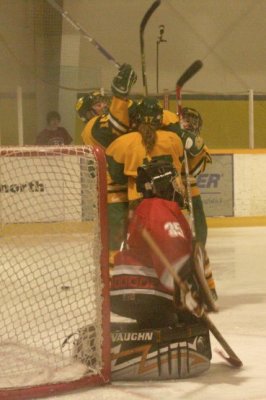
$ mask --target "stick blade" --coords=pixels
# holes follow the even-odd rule
[[[159,6],[161,4],[161,0],[155,0],[146,12],[140,24],[140,46],[141,56],[142,76],[144,92],[146,97],[148,94],[148,89],[146,73],[145,57],[144,44],[144,31],[148,21],[151,17],[154,12]]]
[[[200,60],[196,60],[189,66],[177,81],[176,86],[180,88],[182,88],[184,84],[194,76],[203,66],[203,62]]]
[[[155,0],[150,7],[146,12],[141,22],[140,27],[140,31],[142,34],[144,30],[147,23],[154,11],[158,8],[161,3],[161,0]]]
[[[227,357],[226,357],[224,353],[220,350],[219,349],[215,349],[215,352],[219,355],[228,363],[233,367],[237,368],[241,368],[243,365],[242,361],[237,357],[231,357],[233,356]]]

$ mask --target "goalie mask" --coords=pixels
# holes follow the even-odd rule
[[[138,174],[136,179],[137,191],[142,193],[144,198],[160,197],[171,201],[177,201],[180,206],[183,207],[183,197],[180,192],[179,177],[177,172],[172,163],[164,161],[160,161],[156,160],[149,163],[138,168],[137,173]]]
[[[157,99],[152,97],[146,97],[141,101],[137,104],[135,117],[138,125],[143,123],[145,124],[149,124],[153,126],[157,129],[162,125],[163,113],[163,109]]]
[[[183,129],[197,135],[199,134],[202,127],[202,123],[203,123],[200,113],[196,110],[192,108],[185,107],[182,109],[181,118],[181,123],[182,129]]]
[[[78,114],[80,118],[83,122],[87,122],[94,116],[98,115],[102,115],[107,110],[108,102],[106,95],[105,97],[102,91],[94,91],[90,93],[78,99],[78,100],[75,107]]]

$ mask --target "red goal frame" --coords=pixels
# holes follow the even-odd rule
[[[110,351],[110,313],[109,290],[109,264],[108,241],[107,218],[107,192],[106,169],[106,161],[104,152],[100,147],[84,146],[46,147],[28,146],[23,147],[0,147],[0,157],[5,157],[50,156],[59,156],[63,154],[70,155],[80,155],[86,152],[93,153],[98,166],[98,189],[99,193],[98,200],[100,217],[101,233],[101,254],[100,258],[101,270],[101,280],[104,282],[102,292],[102,331],[104,332],[102,346],[102,359],[104,360],[102,370],[97,375],[89,376],[85,376],[80,379],[72,381],[49,384],[44,384],[30,387],[8,388],[0,388],[0,399],[22,400],[26,399],[46,397],[92,386],[101,385],[109,383],[111,378]]]

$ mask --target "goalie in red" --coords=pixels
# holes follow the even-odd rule
[[[178,297],[180,291],[174,287],[174,282],[170,273],[165,269],[160,260],[151,250],[142,237],[141,232],[144,227],[148,230],[178,274],[185,278],[191,279],[192,236],[189,224],[182,211],[183,203],[183,198],[178,190],[180,186],[178,173],[171,163],[160,161],[152,161],[142,167],[138,168],[137,185],[137,191],[143,194],[143,199],[135,210],[129,225],[127,241],[124,248],[115,257],[115,265],[112,272],[111,287],[111,295],[112,311],[123,316],[137,320],[139,328],[170,326],[182,321],[194,320],[190,312],[181,311],[179,306],[183,303]],[[196,289],[194,282],[192,286]]]
[[[112,375],[114,379],[157,379],[182,378],[192,376],[209,368],[211,356],[211,352],[208,329],[199,318],[204,306],[201,295],[201,290],[193,270],[193,251],[192,236],[190,226],[182,211],[184,204],[183,198],[179,191],[179,176],[172,164],[164,161],[152,161],[139,168],[136,182],[138,191],[143,194],[143,199],[135,209],[128,228],[128,237],[123,249],[115,257],[115,264],[112,272],[111,283],[111,309],[113,313],[135,320],[136,324],[112,324],[112,357],[114,361],[112,368]],[[188,284],[190,290],[185,294],[176,286],[172,276],[155,253],[151,249],[141,234],[144,228],[149,231],[154,240],[158,244],[180,278]],[[139,352],[143,352],[143,345],[146,352],[145,359],[139,364]],[[146,369],[143,365],[147,366],[151,363],[150,367]],[[158,361],[158,353],[162,357]],[[117,354],[118,344],[121,345]],[[124,358],[127,354],[127,364]]]

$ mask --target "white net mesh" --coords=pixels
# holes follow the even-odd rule
[[[100,374],[104,366],[103,353],[103,280],[100,261],[102,252],[100,211],[99,206],[99,166],[93,151],[87,147],[44,148],[31,147],[0,150],[0,213],[1,219],[0,242],[1,276],[0,305],[1,309],[0,380],[0,387],[15,387],[75,380],[82,376]],[[95,333],[87,362],[74,356],[74,341],[67,339],[89,325],[92,326]]]

